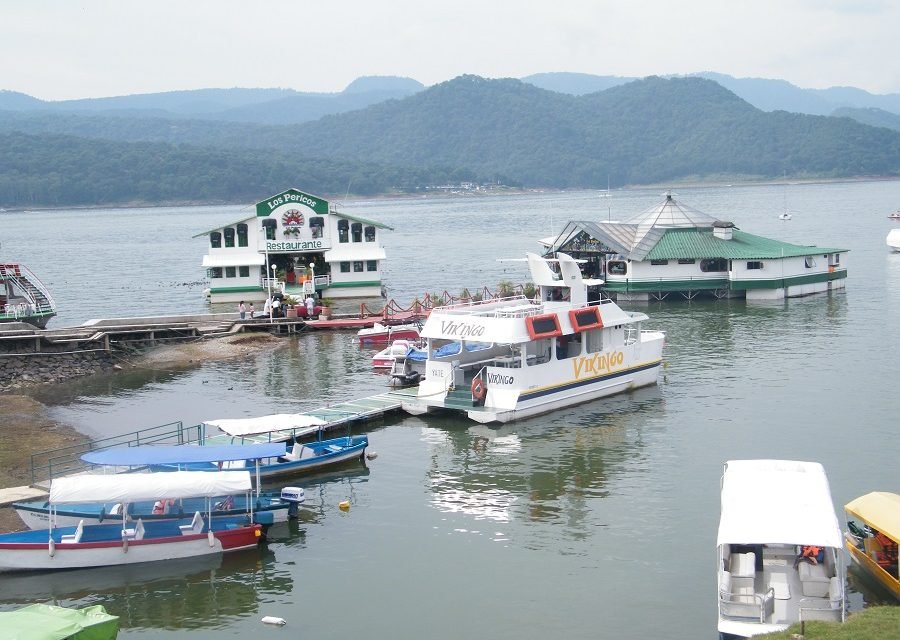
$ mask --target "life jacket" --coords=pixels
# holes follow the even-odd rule
[[[812,545],[802,547],[802,557],[807,558],[816,558],[820,553],[822,548],[814,545]]]

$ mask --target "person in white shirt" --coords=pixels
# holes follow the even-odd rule
[[[311,319],[314,313],[315,300],[311,293],[309,294],[305,300],[305,303],[307,311],[307,317]]]

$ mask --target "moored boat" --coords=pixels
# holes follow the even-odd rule
[[[23,265],[18,263],[0,263],[0,322],[24,322],[43,328],[56,313],[55,304],[49,291],[36,275]]]
[[[56,527],[76,526],[80,521],[91,524],[123,518],[127,522],[182,519],[206,508],[206,499],[198,497],[172,499],[167,496],[158,496],[152,500],[124,503],[120,502],[69,504],[52,506],[47,500],[22,501],[13,504],[13,509],[30,529],[46,529],[51,526]],[[174,464],[205,461],[225,465],[238,460],[242,462],[279,455],[285,451],[282,443],[212,446],[147,446],[104,449],[83,454],[82,460],[90,464],[108,467],[127,467],[131,469],[145,469],[152,465],[167,463]],[[305,501],[303,488],[288,487],[279,492],[260,492],[258,480],[253,494],[224,495],[213,497],[211,516],[215,518],[252,514],[253,522],[265,525],[286,521],[297,514],[297,506]]]
[[[211,518],[212,505],[209,501],[206,518],[197,510],[191,519],[145,522],[139,518],[131,528],[123,515],[119,521],[108,524],[85,524],[81,521],[78,526],[0,534],[0,572],[70,569],[174,560],[254,548],[262,536],[262,525],[250,523],[249,516]],[[64,504],[78,504],[91,501],[124,503],[149,500],[162,496],[172,499],[229,495],[250,491],[251,483],[248,471],[223,471],[215,473],[191,473],[81,475],[54,479],[51,483],[49,502],[52,508]]]
[[[726,462],[721,482],[721,512],[717,538],[718,630],[722,638],[743,638],[780,631],[797,622],[811,620],[843,621],[845,616],[844,570],[841,535],[824,469],[819,463],[781,460],[734,460]]]
[[[410,340],[404,339],[400,340],[394,340],[386,347],[377,353],[372,358],[372,365],[374,369],[391,369],[397,357],[405,357],[416,343]]]
[[[886,244],[892,251],[896,252],[900,252],[900,229],[892,229],[889,233],[886,238]]]
[[[387,324],[376,323],[371,327],[362,328],[358,332],[358,337],[360,344],[384,344],[389,343],[395,340],[403,340],[416,341],[420,336],[420,332],[421,326],[417,323],[409,323],[393,325]]]
[[[900,221],[900,209],[897,210],[897,211],[887,216],[888,218],[896,221]]]
[[[611,300],[601,297],[599,287],[603,281],[583,279],[578,262],[562,252],[553,261],[530,253],[526,257],[538,293],[535,299],[517,296],[433,308],[421,333],[426,340],[424,378],[419,384],[417,396],[401,405],[406,412],[416,415],[440,409],[462,412],[476,422],[507,422],[656,383],[662,360],[664,332],[642,329],[642,323],[649,319],[644,313],[624,311]],[[549,266],[558,262],[558,276]]]
[[[845,534],[846,547],[852,559],[860,568],[873,577],[890,592],[895,599],[900,600],[900,576],[898,576],[898,545],[900,545],[900,495],[889,492],[873,492],[855,499],[844,506],[848,521],[848,530]]]

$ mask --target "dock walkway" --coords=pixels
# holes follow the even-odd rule
[[[364,398],[331,404],[303,413],[308,416],[315,417],[325,421],[325,425],[312,427],[300,432],[272,432],[252,438],[244,438],[245,443],[274,441],[294,435],[309,435],[320,431],[327,432],[372,421],[400,410],[403,401],[414,396],[418,390],[414,388],[398,388]],[[89,467],[80,461],[80,455],[88,451],[94,451],[115,446],[137,446],[141,439],[140,434],[148,430],[143,430],[126,436],[116,437],[113,443],[104,445],[103,441],[75,446],[47,453],[53,460],[57,468],[66,469],[66,474],[84,473]],[[51,471],[50,478],[36,478],[31,486],[0,488],[0,506],[7,506],[17,501],[39,499],[48,495],[49,482],[54,475]],[[234,439],[223,434],[205,438],[208,444],[228,444]],[[192,439],[175,443],[157,439],[154,444],[171,444],[198,445],[199,441]],[[171,433],[178,433],[180,438],[184,433],[200,433],[199,426],[184,430],[180,429]],[[32,474],[34,478],[34,460],[42,458],[40,453],[32,457]],[[72,467],[76,460],[79,464],[77,469]]]

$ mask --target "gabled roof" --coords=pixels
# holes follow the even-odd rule
[[[353,222],[359,222],[363,224],[374,226],[381,229],[394,230],[394,228],[386,224],[382,223],[336,210],[329,213],[333,215],[348,219]],[[254,215],[253,217],[245,218],[229,223],[224,224],[217,227],[194,235],[192,238],[196,238],[207,235],[215,231],[220,231],[226,227],[234,226],[240,223],[250,223],[258,218]]]
[[[718,258],[735,259],[770,259],[813,255],[846,251],[842,249],[797,245],[754,235],[734,229],[732,240],[727,240],[715,237],[712,230],[694,229],[668,229],[643,259],[653,260]]]

